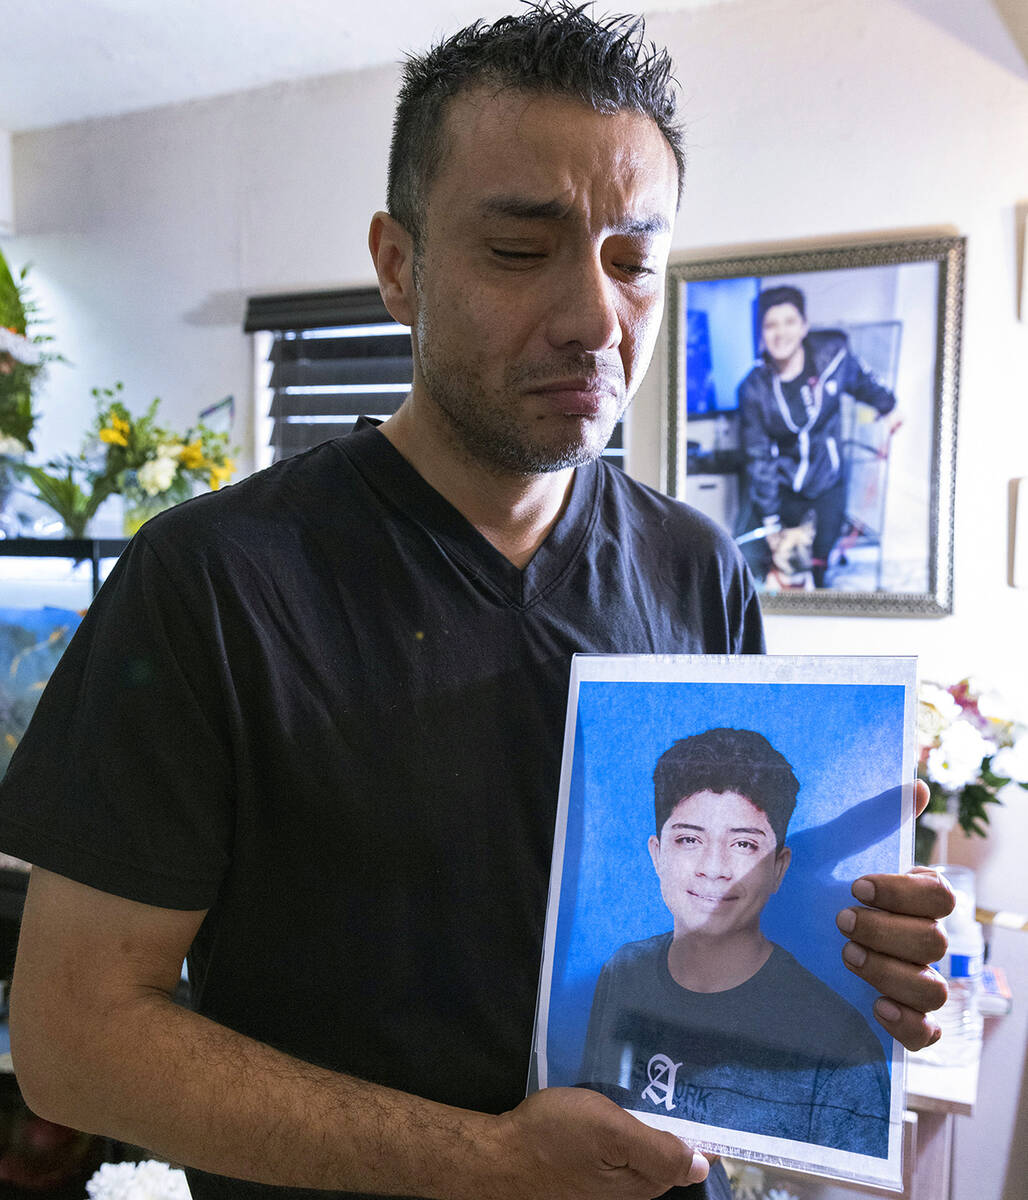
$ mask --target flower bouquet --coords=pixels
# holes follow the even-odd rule
[[[191,496],[199,488],[217,489],[230,480],[236,467],[229,452],[228,433],[218,432],[201,422],[180,436],[156,422],[160,399],[154,399],[142,416],[133,416],[121,398],[124,386],[119,382],[112,388],[93,388],[98,411],[80,454],[51,460],[42,467],[17,464],[16,471],[35,485],[37,498],[59,516],[69,537],[83,537],[88,523],[108,496],[121,494],[125,501],[125,533],[130,537],[149,517]]]
[[[28,296],[25,282],[28,268],[23,268],[16,282],[4,258],[0,252],[0,455],[7,457],[23,455],[34,448],[31,435],[36,419],[32,404],[33,387],[48,361],[53,361],[57,356],[44,350],[45,344],[53,340],[48,334],[30,334],[31,327],[39,322],[37,317],[38,307]]]
[[[94,486],[124,495],[126,507],[125,533],[131,535],[154,513],[190,497],[198,486],[217,490],[232,477],[236,466],[229,452],[228,434],[214,431],[201,421],[181,436],[156,423],[160,399],[154,399],[142,416],[133,416],[120,398],[124,386],[119,382],[112,388],[95,388],[92,393],[98,406],[87,455],[99,450],[100,462],[94,469]]]
[[[987,836],[990,805],[1002,803],[1004,790],[1018,785],[1028,791],[1028,727],[1007,712],[1002,700],[991,692],[981,690],[971,679],[965,679],[948,687],[929,682],[920,684],[918,705],[919,777],[927,783],[931,796],[928,807],[918,820],[916,839],[916,859],[927,863],[937,839],[958,824],[967,836]]]
[[[0,252],[0,537],[17,532],[18,520],[4,512],[24,455],[33,450],[32,433],[37,417],[33,407],[32,394],[48,362],[61,361],[61,356],[45,348],[53,340],[51,335],[32,331],[33,326],[40,324],[37,305],[28,293],[26,283],[27,267],[22,269],[16,281]]]

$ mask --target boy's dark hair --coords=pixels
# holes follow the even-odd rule
[[[717,793],[734,792],[748,799],[766,815],[780,848],[783,844],[788,823],[795,806],[799,784],[788,761],[760,734],[753,731],[724,728],[716,728],[677,741],[659,758],[654,771],[656,832],[659,837],[667,819],[681,800],[704,791]]]
[[[784,304],[790,304],[797,308],[801,316],[805,318],[805,295],[799,288],[789,285],[782,285],[769,288],[760,292],[758,299],[758,328],[762,325],[765,316],[769,308]]]
[[[588,5],[575,5],[566,0],[542,0],[516,15],[506,16],[489,25],[480,20],[405,63],[394,122],[388,174],[387,203],[389,214],[410,232],[417,250],[422,240],[427,192],[446,152],[444,125],[447,103],[455,96],[479,85],[563,96],[580,100],[602,114],[630,110],[652,117],[670,146],[676,159],[681,197],[684,168],[681,128],[676,119],[676,101],[671,61],[667,51],[645,42],[643,17],[611,16],[598,21],[585,14]]]

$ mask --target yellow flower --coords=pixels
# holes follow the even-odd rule
[[[198,439],[180,448],[178,455],[179,461],[185,469],[198,469],[204,464],[204,456],[201,441]]]
[[[100,440],[109,444],[124,446],[128,445],[127,435],[131,428],[130,424],[127,420],[120,418],[115,414],[111,414],[109,426],[102,429],[99,433]]]
[[[209,485],[211,489],[215,491],[219,490],[223,483],[227,483],[231,478],[235,468],[234,460],[228,457],[222,465],[212,464],[209,479]]]

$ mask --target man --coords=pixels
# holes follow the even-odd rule
[[[194,1200],[259,1194],[241,1181],[370,1195],[488,1198],[649,1197],[706,1175],[706,1160],[591,1092],[553,1089],[521,1102],[527,1070],[571,651],[758,651],[762,641],[754,590],[730,545],[701,518],[594,459],[637,385],[655,340],[679,177],[665,57],[649,58],[623,21],[601,26],[563,3],[464,31],[407,67],[390,160],[389,212],[375,215],[369,240],[387,307],[414,332],[414,385],[399,414],[155,519],[124,556],[48,687],[4,787],[0,844],[34,863],[14,990],[12,1048],[28,1102],[60,1122],[107,1132],[189,1165]],[[915,1047],[934,1036],[924,1011],[941,1004],[945,985],[925,967],[944,945],[933,919],[948,907],[946,886],[929,876],[872,880],[876,910],[853,910],[855,968],[885,992],[888,1027]],[[188,951],[197,1012],[176,1009],[168,998]]]
[[[743,449],[746,453],[750,504],[745,524],[762,525],[772,554],[784,528],[803,525],[813,514],[812,572],[815,586],[824,587],[829,556],[840,534],[845,516],[847,478],[842,461],[842,398],[846,394],[886,415],[896,407],[896,399],[849,350],[846,336],[837,330],[809,331],[804,293],[794,286],[776,286],[762,290],[758,299],[758,322],[761,333],[762,356],[738,387]]]
[[[778,890],[791,859],[784,838],[800,786],[787,760],[756,731],[717,728],[676,741],[659,759],[654,772],[656,833],[649,838],[649,850],[673,924],[673,931],[621,947],[604,967],[596,987],[580,1078],[631,1109],[885,1158],[888,1154],[890,1084],[881,1044],[859,1012],[762,933],[759,919],[770,896]]]

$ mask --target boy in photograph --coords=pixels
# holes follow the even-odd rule
[[[804,525],[812,515],[815,526],[811,548],[813,581],[816,587],[825,587],[829,555],[842,530],[845,518],[847,478],[842,455],[842,398],[848,394],[885,416],[896,408],[896,398],[849,349],[846,335],[838,330],[810,331],[804,293],[793,285],[764,288],[757,301],[762,356],[740,384],[738,393],[743,448],[746,456],[749,497],[748,524],[758,521],[766,532],[767,548],[773,557],[785,529]],[[744,547],[758,573],[759,565]]]
[[[890,1081],[881,1044],[861,1014],[760,931],[760,917],[769,898],[780,886],[792,854],[783,841],[800,786],[788,762],[758,732],[716,728],[675,742],[658,760],[654,774],[656,833],[649,838],[649,850],[673,924],[672,931],[622,946],[604,966],[595,991],[581,1073],[581,1081],[633,1110],[883,1157],[888,1153]]]

